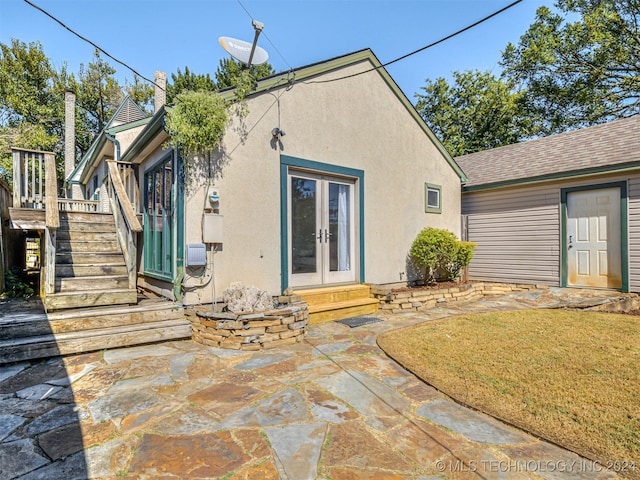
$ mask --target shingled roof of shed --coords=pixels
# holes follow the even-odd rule
[[[498,186],[522,183],[626,168],[636,163],[640,166],[640,114],[631,117],[573,131],[457,157],[455,160],[465,173],[468,179],[464,188]]]

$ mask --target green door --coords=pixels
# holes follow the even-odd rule
[[[173,158],[170,156],[145,173],[144,253],[144,270],[147,274],[172,281],[174,260],[173,253],[173,221],[174,203],[173,199],[174,171]]]

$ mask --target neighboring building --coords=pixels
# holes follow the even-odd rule
[[[101,163],[112,158],[134,167],[141,199],[137,211],[144,228],[138,243],[138,286],[169,298],[189,304],[208,303],[221,297],[222,290],[237,280],[278,295],[290,287],[297,289],[341,285],[405,283],[417,278],[407,260],[412,241],[424,226],[445,228],[460,236],[460,190],[464,175],[372,52],[368,49],[260,80],[256,91],[247,98],[248,116],[232,120],[220,149],[209,157],[184,160],[172,149],[164,148],[169,137],[164,127],[166,108],[160,107],[152,118],[121,126],[135,126],[136,137],[120,142],[121,156],[110,136],[119,136],[118,126],[110,125],[72,175],[71,181],[79,184],[87,197],[99,198]],[[224,91],[229,99],[234,91]]]
[[[458,157],[456,161],[469,178],[463,188],[462,207],[463,219],[466,223],[466,238],[478,244],[469,269],[469,278],[479,280],[570,287],[594,287],[640,292],[640,115],[629,118],[565,133]]]

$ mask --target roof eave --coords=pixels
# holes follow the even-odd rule
[[[561,172],[533,177],[529,177],[482,184],[477,185],[463,186],[462,193],[467,193],[504,188],[568,179],[578,178],[611,173],[623,173],[638,170],[640,169],[640,160],[631,162],[603,166],[586,169]]]

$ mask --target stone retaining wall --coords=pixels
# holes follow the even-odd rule
[[[516,284],[480,282],[476,283],[468,283],[453,287],[424,289],[417,288],[403,291],[394,291],[390,288],[386,288],[382,286],[371,286],[371,294],[380,301],[379,306],[380,310],[392,313],[427,310],[437,305],[451,302],[476,300],[488,295],[503,295],[514,292],[518,292],[549,287],[538,285]]]
[[[297,297],[279,297],[280,303],[287,303],[284,307],[262,312],[243,313],[215,312],[210,308],[200,306],[184,311],[191,322],[193,340],[199,343],[211,346],[239,350],[254,351],[275,348],[279,346],[293,344],[302,340],[306,332],[309,319],[308,305]]]

